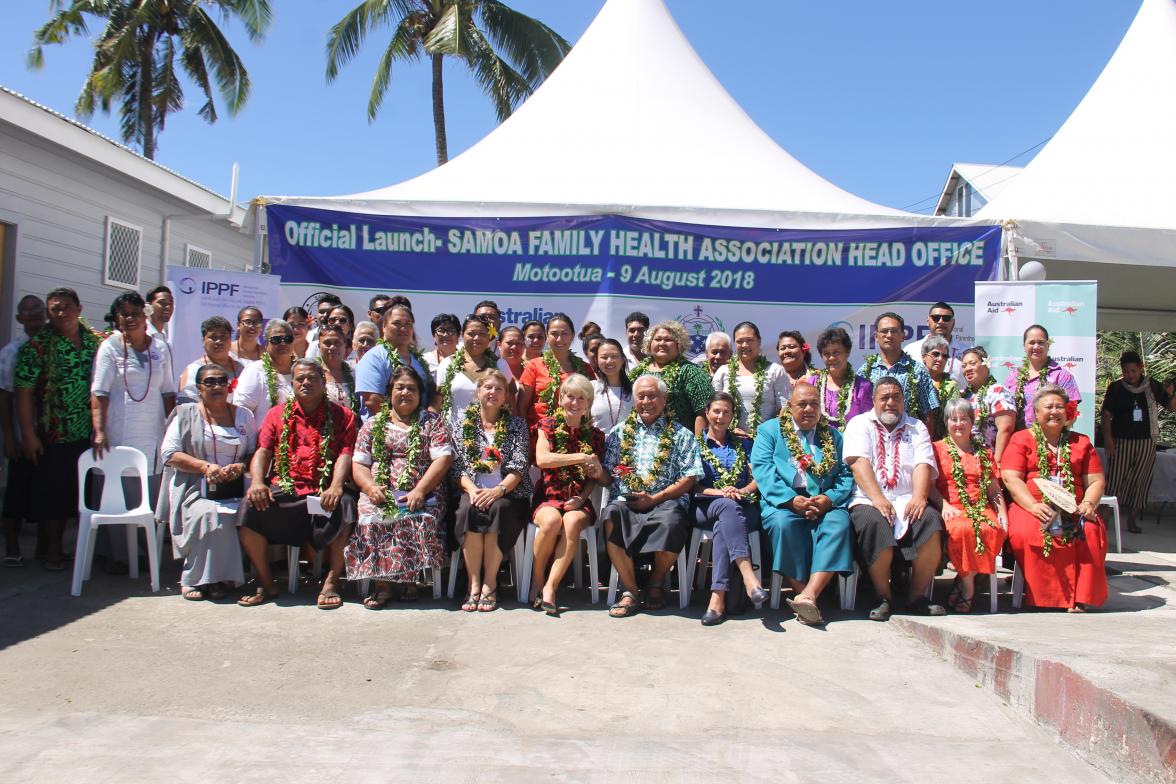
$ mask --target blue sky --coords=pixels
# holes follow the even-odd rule
[[[1047,139],[1064,121],[1105,65],[1138,9],[1138,0],[988,0],[980,2],[829,0],[818,2],[668,0],[668,5],[703,60],[757,123],[795,157],[832,182],[865,198],[894,207],[928,211],[953,161],[1002,163]],[[188,109],[169,118],[156,160],[225,194],[233,161],[242,163],[241,199],[258,194],[342,194],[393,184],[431,169],[435,163],[428,64],[399,65],[379,119],[366,121],[367,95],[376,60],[388,36],[379,32],[331,86],[324,81],[326,31],[359,0],[271,0],[276,18],[266,42],[254,46],[231,24],[226,27],[253,77],[253,97],[244,112],[209,126],[196,116],[197,94],[190,87]],[[45,68],[31,72],[24,63],[34,29],[48,17],[49,0],[8,0],[0,33],[0,83],[70,116],[91,57],[88,40],[47,48]],[[495,118],[488,102],[458,65],[450,65],[445,75],[450,157],[469,147],[495,127]],[[575,43],[603,4],[603,0],[515,0],[514,7],[539,18]],[[97,114],[86,123],[117,138],[117,117]]]

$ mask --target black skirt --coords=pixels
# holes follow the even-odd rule
[[[79,507],[78,460],[90,446],[88,439],[70,442],[44,445],[44,451],[34,471],[31,483],[31,502],[28,508],[29,519],[64,519],[78,516]]]
[[[527,499],[508,496],[495,500],[485,512],[472,504],[468,493],[462,492],[457,504],[454,528],[455,535],[459,544],[463,542],[467,532],[482,534],[497,533],[499,549],[504,553],[509,553],[529,520],[530,503]]]
[[[909,525],[902,539],[896,540],[893,528],[889,520],[873,506],[866,504],[860,504],[850,508],[850,516],[855,536],[859,562],[867,569],[888,548],[899,548],[896,557],[902,559],[902,548],[912,548],[916,551],[936,533],[945,529],[939,512],[928,505],[921,517]]]
[[[687,510],[675,499],[662,502],[647,512],[635,512],[622,500],[613,501],[604,509],[604,517],[613,525],[607,541],[625,549],[631,558],[643,553],[662,552],[680,553],[687,543],[690,527]]]
[[[262,535],[272,544],[299,547],[308,543],[316,550],[321,550],[334,540],[346,526],[353,524],[356,518],[356,497],[346,489],[337,507],[329,517],[307,514],[306,496],[287,496],[275,495],[276,501],[264,510],[253,509],[246,500],[246,509],[242,525]]]

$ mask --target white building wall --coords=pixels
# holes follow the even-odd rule
[[[212,267],[242,270],[251,266],[252,239],[224,221],[201,214],[193,205],[7,122],[0,121],[0,222],[8,224],[6,246],[14,252],[4,258],[4,295],[0,304],[0,340],[8,340],[14,328],[15,303],[25,294],[43,295],[54,287],[67,286],[76,289],[83,303],[84,315],[98,328],[113,298],[126,289],[104,285],[104,258],[107,215],[142,228],[139,293],[143,293],[164,281],[161,241],[165,216],[172,215],[170,226],[169,257],[172,264],[184,264],[185,242],[212,252]]]

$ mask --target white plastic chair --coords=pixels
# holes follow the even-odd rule
[[[526,537],[521,535],[517,538],[511,554],[511,562],[518,601],[525,604],[528,597],[526,584],[529,580],[529,570],[524,571],[524,549],[526,545]],[[455,594],[457,577],[462,561],[462,554],[460,548],[451,553],[449,568],[449,576],[447,590],[448,599],[453,599]]]
[[[1115,553],[1123,553],[1120,523],[1120,511],[1118,499],[1114,496],[1103,496],[1099,502],[1099,506],[1106,506],[1111,508],[1114,519],[1115,539]]]
[[[147,459],[143,453],[133,447],[115,446],[100,460],[95,462],[92,450],[86,450],[78,460],[79,516],[78,540],[76,545],[71,595],[80,597],[82,582],[90,579],[97,527],[105,525],[126,525],[129,573],[130,578],[139,578],[137,528],[143,528],[147,539],[152,592],[159,592],[159,550],[154,512],[151,508],[148,481]],[[87,474],[93,470],[99,471],[105,476],[98,509],[87,508],[84,489]],[[124,471],[132,471],[140,487],[140,503],[133,509],[128,510],[122,482]]]
[[[301,547],[295,546],[289,546],[287,550],[288,578],[288,591],[292,594],[296,593],[300,574],[300,561]],[[313,560],[313,576],[316,581],[321,579],[322,569],[322,552],[316,549]]]
[[[598,531],[601,524],[598,519],[597,524],[583,528],[576,543],[576,553],[573,568],[573,587],[581,588],[582,554],[580,541],[586,542],[589,556],[589,571],[591,603],[596,605],[599,601],[599,578]],[[520,587],[519,600],[525,603],[529,597],[534,563],[534,540],[538,528],[533,522],[527,525],[525,537],[520,537],[520,541],[525,539]]]
[[[856,598],[857,586],[860,574],[859,568],[855,562],[853,573],[849,576],[839,575],[838,581],[840,604],[842,610],[852,611],[856,605]],[[783,575],[773,572],[771,584],[769,607],[773,609],[779,609],[783,584]]]
[[[691,540],[687,548],[687,570],[680,589],[686,593],[685,604],[689,604],[692,592],[695,587],[702,588],[707,568],[706,564],[710,562],[710,553],[713,540],[713,529],[695,527],[692,532]],[[750,556],[758,579],[763,583],[763,571],[759,531],[748,532]],[[694,585],[696,573],[698,585]],[[757,609],[761,608],[761,603],[755,605]],[[701,561],[702,569],[696,568]]]

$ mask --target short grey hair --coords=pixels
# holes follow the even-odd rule
[[[369,320],[364,320],[356,323],[352,335],[353,338],[360,329],[369,329],[376,333],[378,337],[380,333],[380,329],[375,323]]]
[[[264,334],[267,335],[276,328],[280,329],[293,335],[294,329],[293,327],[287,320],[275,318],[268,321],[265,327]]]
[[[943,407],[943,419],[945,423],[953,416],[959,414],[965,414],[970,421],[975,421],[975,412],[970,401],[957,397],[948,401]]]
[[[664,381],[660,376],[652,374],[646,374],[639,377],[633,381],[634,393],[636,390],[636,385],[646,380],[651,380],[655,383],[660,394],[664,397],[668,397],[668,388]]]
[[[302,367],[308,367],[313,369],[319,377],[325,383],[326,378],[323,366],[315,360],[303,358],[294,359],[291,365],[291,376],[293,376],[297,368]]]
[[[1038,388],[1033,397],[1032,404],[1033,411],[1036,411],[1039,401],[1045,397],[1050,396],[1060,396],[1065,404],[1070,402],[1068,394],[1064,388],[1056,384],[1050,383],[1044,383]]]
[[[939,335],[931,335],[924,339],[921,349],[922,356],[926,356],[933,350],[949,351],[950,344],[945,338]]]
[[[730,349],[732,344],[729,336],[725,332],[719,331],[713,331],[707,335],[705,344],[708,351],[714,342],[724,342]]]

